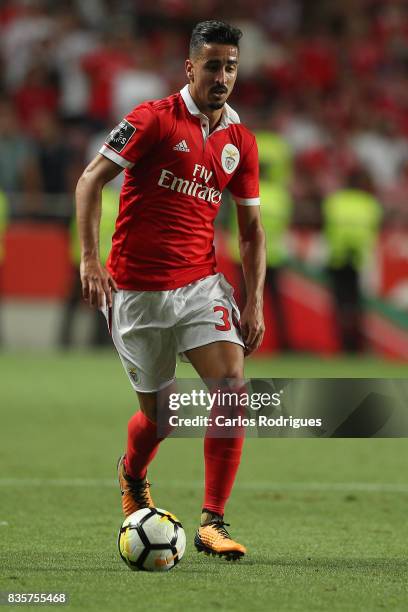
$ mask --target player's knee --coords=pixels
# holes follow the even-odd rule
[[[157,421],[157,398],[156,393],[142,393],[138,392],[139,405],[140,409],[143,413],[150,421],[155,422]]]
[[[218,374],[216,378],[214,379],[213,384],[219,388],[223,388],[227,390],[236,390],[242,387],[244,383],[244,377],[241,369],[233,367],[223,369],[222,373]]]
[[[155,423],[157,420],[157,410],[156,406],[152,407],[145,407],[140,406],[140,409],[143,413],[150,421]]]

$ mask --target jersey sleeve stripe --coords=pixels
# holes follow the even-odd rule
[[[124,168],[131,168],[134,164],[122,157],[114,151],[104,144],[99,151],[100,155],[101,154],[115,163]]]
[[[232,193],[232,196],[236,203],[240,205],[247,206],[259,206],[260,204],[260,199],[259,197],[253,198],[242,198],[235,196]]]

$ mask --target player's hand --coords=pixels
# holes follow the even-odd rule
[[[112,291],[117,292],[118,288],[114,280],[108,271],[101,265],[100,261],[96,259],[90,260],[82,260],[80,266],[80,273],[82,286],[83,298],[91,307],[102,308],[106,305],[112,307]]]
[[[243,310],[241,317],[241,330],[243,339],[245,346],[245,357],[257,349],[258,349],[262,342],[265,330],[263,311],[263,306],[260,302],[255,304],[248,301]]]

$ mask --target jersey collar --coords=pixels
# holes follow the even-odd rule
[[[240,123],[240,119],[238,114],[226,103],[223,109],[223,113],[220,121],[216,129],[222,129],[226,128],[231,124],[235,124]],[[187,108],[191,115],[196,116],[202,118],[208,119],[198,108],[195,103],[190,93],[188,84],[179,91]]]

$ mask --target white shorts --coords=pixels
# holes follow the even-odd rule
[[[240,313],[233,296],[233,289],[222,274],[218,273],[204,278],[178,289],[163,291],[134,291],[120,290],[113,295],[112,312],[106,313],[113,341],[132,385],[135,390],[143,392],[154,392],[165,386],[174,380],[177,354],[183,355],[185,351],[219,341],[226,341],[238,344],[244,347],[239,326]]]

